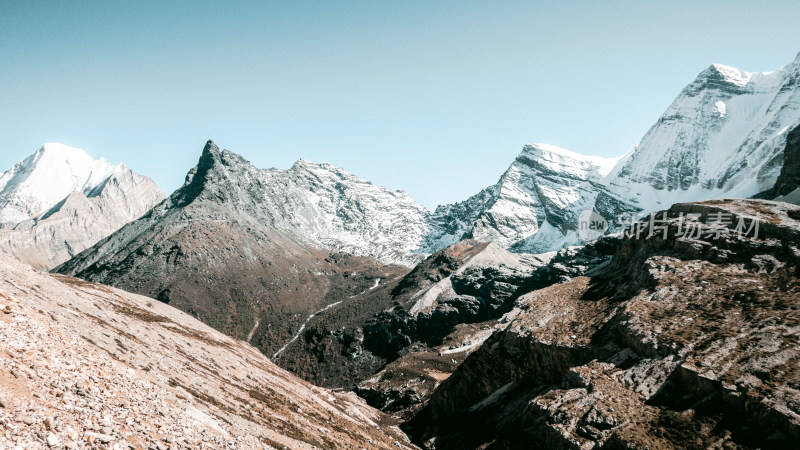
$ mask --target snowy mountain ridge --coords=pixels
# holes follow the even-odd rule
[[[87,194],[113,174],[128,169],[122,164],[114,166],[102,158],[95,160],[82,150],[57,143],[46,143],[32,155],[16,164],[10,170],[0,174],[0,223],[16,223],[31,218],[50,208],[73,192],[83,192]]]
[[[247,163],[247,168],[263,189],[256,194],[260,201],[260,217],[269,217],[273,226],[284,233],[297,236],[299,240],[320,244],[338,251],[364,256],[372,256],[384,262],[413,265],[423,257],[414,253],[427,231],[427,210],[416,202],[406,192],[390,190],[362,179],[345,170],[326,163],[315,163],[301,159],[289,169],[255,169]],[[224,156],[233,153],[223,151]],[[246,170],[242,167],[233,170]]]
[[[787,133],[800,124],[800,61],[799,55],[791,64],[772,72],[745,72],[719,64],[711,65],[683,90],[632,151],[618,158],[606,159],[585,156],[553,146],[540,144],[527,145],[496,184],[462,202],[438,207],[432,215],[431,232],[422,248],[426,251],[434,251],[465,238],[493,241],[516,252],[543,252],[582,243],[577,233],[578,219],[582,211],[596,211],[613,225],[618,215],[663,209],[675,203],[730,197],[750,197],[773,188],[781,169]]]
[[[643,138],[637,149],[616,168],[610,177],[609,183],[621,190],[642,191],[643,185],[651,185],[659,195],[636,199],[646,210],[657,209],[677,200],[696,199],[700,196],[717,197],[746,197],[771,189],[782,164],[782,154],[787,132],[800,122],[800,56],[791,64],[773,72],[751,73],[716,64],[701,72],[695,80],[687,86]],[[673,191],[684,191],[685,195],[668,194]]]
[[[8,252],[36,268],[51,268],[65,261],[115,231],[126,223],[140,216],[163,198],[163,193],[149,178],[134,173],[124,164],[112,165],[102,158],[95,160],[82,150],[57,143],[48,143],[0,176],[0,249]]]

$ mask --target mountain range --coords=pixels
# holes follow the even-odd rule
[[[209,140],[180,188],[166,198],[150,179],[65,145],[48,144],[0,176],[0,247],[37,269],[52,269],[53,274],[38,274],[10,261],[0,297],[7,331],[74,333],[115,362],[143,372],[171,402],[174,395],[226,423],[219,435],[233,434],[242,419],[280,430],[261,442],[330,444],[301,423],[331,435],[331,446],[363,445],[383,430],[395,431],[378,412],[329,392],[311,388],[250,353],[248,343],[282,367],[319,386],[356,391],[373,406],[405,420],[405,430],[415,444],[429,448],[495,447],[516,448],[531,442],[562,448],[694,446],[784,446],[800,437],[800,413],[796,383],[798,224],[800,209],[779,200],[800,199],[800,96],[800,56],[788,66],[773,72],[748,73],[714,63],[685,88],[633,150],[617,158],[588,157],[548,144],[527,144],[497,182],[463,201],[427,210],[405,193],[377,186],[333,165],[299,160],[289,169],[261,169]],[[666,218],[665,232],[641,240],[618,233],[621,219],[658,211]],[[722,213],[763,226],[761,236],[740,237],[710,218]],[[234,361],[222,373],[203,362],[213,346],[233,349]],[[585,211],[610,223],[607,235],[586,237],[581,231]],[[177,364],[142,365],[139,355],[152,345]],[[703,235],[693,239],[680,234],[684,213],[696,214]],[[218,401],[228,375],[236,379],[238,396]],[[264,393],[252,386],[261,379],[281,384],[281,389]],[[284,392],[303,392],[303,400],[287,410]],[[349,411],[360,419],[326,428],[326,417],[344,421]],[[177,365],[193,366],[186,376],[167,376]],[[162,333],[179,334],[179,345],[169,348]],[[0,354],[16,379],[22,366]],[[411,446],[392,437],[375,445]],[[61,388],[90,394],[72,380]],[[194,419],[191,440],[203,437]],[[53,367],[25,363],[42,374]],[[70,293],[62,300],[50,301],[58,290]],[[242,341],[231,345],[216,330]],[[101,284],[159,300],[161,304]],[[93,424],[85,436],[98,439]],[[26,433],[36,435],[35,425],[27,424]],[[13,319],[20,307],[26,318]],[[767,200],[719,200],[728,197]]]
[[[610,230],[615,231],[619,215],[653,212],[675,203],[727,197],[770,196],[778,179],[792,180],[780,170],[797,163],[793,151],[784,155],[788,134],[800,125],[800,57],[785,67],[769,73],[748,73],[718,64],[711,65],[684,88],[635,149],[618,158],[587,157],[546,143],[526,145],[497,183],[459,203],[443,205],[431,213],[405,193],[380,187],[332,165],[301,160],[288,169],[257,169],[240,156],[208,142],[182,187],[165,200],[150,180],[68,147],[50,144],[0,177],[0,217],[12,224],[2,227],[4,247],[45,269],[71,258],[56,271],[122,287],[166,301],[239,338],[248,338],[269,355],[287,343],[310,315],[334,302],[343,291],[353,296],[377,280],[396,277],[431,254],[465,239],[493,242],[513,252],[540,253],[584,243],[578,232],[580,213],[592,210],[611,223]]]
[[[387,264],[415,265],[427,255],[466,238],[495,242],[512,251],[534,253],[549,251],[583,242],[577,233],[579,214],[592,209],[614,225],[621,214],[654,211],[678,202],[728,197],[748,197],[772,191],[783,165],[783,151],[789,131],[800,125],[800,56],[790,64],[773,72],[751,73],[718,64],[711,65],[684,88],[635,149],[618,158],[588,157],[548,144],[527,144],[498,182],[463,201],[438,207],[431,213],[405,193],[382,188],[332,165],[300,160],[289,169],[257,169],[230,151],[225,153],[225,159],[247,169],[240,178],[223,180],[233,187],[228,196],[244,192],[260,201],[250,214],[266,221],[289,240],[355,255],[373,257]],[[0,221],[8,223],[4,228],[29,229],[52,215],[71,192],[80,192],[90,199],[117,197],[135,186],[144,193],[123,196],[122,206],[100,207],[105,218],[119,212],[119,218],[106,218],[107,226],[91,231],[90,245],[152,207],[161,197],[150,180],[131,173],[127,168],[93,160],[79,150],[50,143],[0,177]],[[66,241],[58,255],[38,265],[50,268],[88,247],[84,243],[48,238],[52,242]],[[112,193],[103,193],[101,187],[110,176],[129,179]],[[4,238],[6,248],[24,240],[16,236]],[[50,173],[63,165],[69,170],[51,177]],[[67,209],[79,207],[66,202]]]

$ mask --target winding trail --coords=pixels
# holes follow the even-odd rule
[[[249,333],[246,339],[246,342],[250,343],[254,334],[258,327],[260,323],[260,319],[256,319],[255,323],[253,327]]]
[[[294,336],[273,355],[271,359],[277,359],[286,349],[290,345],[296,341],[304,330],[309,321],[317,315],[343,302],[339,301],[330,304],[310,315],[304,322]],[[372,286],[358,294],[347,297],[351,299],[361,295],[378,287],[381,282],[381,278],[377,278],[373,286]],[[248,337],[248,343],[258,325],[258,321]],[[399,276],[394,279],[400,278]]]
[[[301,334],[310,320],[317,315],[343,302],[339,301],[330,304],[312,314],[307,318],[293,337],[273,355],[271,359],[275,359],[279,357],[282,352],[286,350],[286,348],[298,339]]]

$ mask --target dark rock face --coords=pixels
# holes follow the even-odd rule
[[[783,157],[783,165],[780,174],[772,191],[772,197],[787,195],[796,189],[800,187],[800,125],[789,132]]]
[[[800,369],[800,278],[800,207],[768,201],[713,201],[704,203],[675,205],[667,212],[666,233],[644,224],[642,238],[627,237],[619,240],[613,260],[595,267],[588,275],[523,295],[508,315],[508,325],[494,334],[439,386],[426,407],[405,425],[416,443],[431,448],[531,448],[793,448],[800,439]],[[680,214],[697,214],[699,235],[687,235]],[[735,230],[740,218],[748,227],[753,219],[759,219],[758,235],[742,236]],[[722,216],[731,223],[719,223]]]
[[[436,346],[460,324],[478,323],[500,318],[504,314],[510,311],[516,299],[526,293],[568,280],[572,277],[582,275],[594,267],[610,259],[614,249],[609,239],[604,239],[585,247],[572,247],[559,251],[547,264],[522,270],[505,267],[480,267],[470,268],[450,277],[452,288],[456,295],[439,302],[435,307],[415,314],[409,312],[410,303],[385,311],[365,326],[365,345],[390,359],[394,359],[402,349],[414,342],[422,342],[429,346]]]

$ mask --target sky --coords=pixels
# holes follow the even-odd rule
[[[152,177],[167,194],[179,187],[209,138],[261,167],[289,168],[297,158],[332,163],[380,185],[405,190],[426,207],[463,200],[496,181],[527,143],[544,142],[589,155],[615,157],[632,149],[685,85],[714,62],[750,71],[771,71],[790,63],[800,51],[800,1],[490,1],[338,1],[232,2],[182,1],[92,2],[0,0],[0,170],[6,170],[47,142],[61,142]]]

